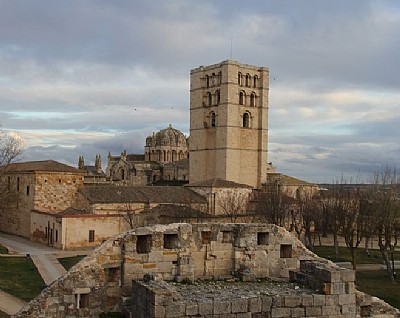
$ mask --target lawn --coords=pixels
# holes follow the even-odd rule
[[[32,261],[29,257],[0,257],[0,289],[6,292],[26,301],[29,301],[38,295],[46,286]]]
[[[67,271],[73,266],[76,264],[86,256],[87,255],[80,255],[76,256],[63,258],[59,258],[58,260],[63,266]]]
[[[351,257],[349,249],[345,247],[339,247],[339,254],[336,258],[334,251],[334,246],[314,246],[314,253],[320,256],[330,260],[334,262],[351,262]],[[356,261],[357,259],[357,264],[383,264],[383,260],[380,251],[376,249],[370,250],[370,254],[368,256],[363,248],[359,248],[357,252]],[[400,260],[400,251],[395,251],[394,256],[394,260]]]
[[[0,254],[8,254],[8,249],[4,246],[0,244]],[[0,317],[1,318],[1,315]]]
[[[357,289],[371,295],[377,296],[393,306],[400,309],[400,277],[397,277],[396,281],[397,282],[393,284],[389,281],[386,270],[379,271],[356,271],[356,281]]]

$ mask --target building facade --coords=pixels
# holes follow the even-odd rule
[[[246,184],[259,189],[266,182],[267,170],[268,107],[269,75],[268,68],[248,65],[229,60],[214,65],[196,68],[191,71],[190,106],[190,182],[195,182],[217,178]]]

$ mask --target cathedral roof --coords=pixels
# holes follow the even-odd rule
[[[181,187],[133,186],[98,186],[96,187],[86,187],[79,190],[91,203],[156,203],[206,203],[206,199],[200,195],[188,189]]]
[[[225,188],[252,188],[251,186],[244,184],[242,184],[218,178],[213,178],[215,179],[212,179],[201,181],[190,183],[184,186],[189,187],[204,187]]]
[[[0,168],[4,172],[6,173],[17,172],[64,172],[83,173],[83,171],[67,165],[58,162],[53,160],[46,160],[44,161],[36,161],[26,162],[12,163],[6,166]]]
[[[186,146],[187,144],[187,140],[184,134],[178,130],[172,127],[172,125],[169,125],[169,127],[161,130],[158,132],[146,138],[146,146],[182,146]]]

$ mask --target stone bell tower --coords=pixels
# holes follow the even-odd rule
[[[218,64],[207,66],[201,66],[191,71],[190,108],[190,182],[194,182],[217,178],[245,184],[258,188],[266,182],[267,168],[268,114],[269,68],[259,67],[239,63],[235,61],[228,60]]]

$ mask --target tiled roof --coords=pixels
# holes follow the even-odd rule
[[[96,166],[85,166],[85,168],[88,174],[92,176],[101,176],[105,177],[106,176],[104,172],[102,170],[99,174],[97,171]]]
[[[184,186],[187,187],[204,187],[225,188],[252,188],[251,186],[244,184],[242,184],[231,181],[215,178],[216,179],[212,179],[196,182],[190,183]]]
[[[82,173],[85,173],[76,168],[58,162],[53,160],[46,160],[44,161],[37,161],[25,162],[13,163],[6,166],[0,168],[3,172],[7,173],[14,172],[63,172]]]
[[[149,186],[145,187],[123,186],[91,186],[80,189],[80,192],[92,203],[144,203],[148,202],[153,203],[180,203],[184,204],[195,203],[207,203],[206,199],[202,196],[190,190],[183,187],[165,187]]]
[[[283,185],[309,185],[309,186],[313,185],[313,184],[284,174],[278,173],[268,173],[267,176],[267,184],[272,184],[270,183],[278,182]]]
[[[182,159],[174,162],[165,163],[164,166],[167,167],[171,166],[186,167],[189,165],[189,160],[188,158],[184,158],[186,159]]]

